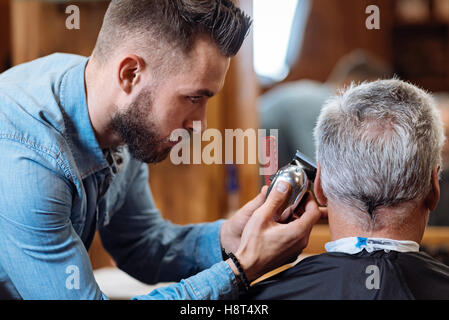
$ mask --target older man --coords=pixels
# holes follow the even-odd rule
[[[412,85],[398,80],[383,80],[351,87],[333,98],[324,106],[315,130],[317,149],[318,171],[314,187],[315,194],[319,202],[327,204],[330,230],[332,241],[326,244],[327,253],[304,259],[294,267],[266,281],[254,286],[247,298],[260,299],[449,299],[449,268],[419,251],[421,241],[430,212],[436,207],[439,199],[439,174],[444,136],[440,116],[430,96]]]

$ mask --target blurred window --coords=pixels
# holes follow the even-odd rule
[[[254,37],[254,67],[257,74],[262,85],[269,85],[275,82],[281,81],[288,75],[291,66],[295,61],[299,54],[301,47],[304,30],[310,6],[310,0],[284,0],[280,1],[264,0],[256,0],[253,5],[253,19],[254,23],[253,27]]]

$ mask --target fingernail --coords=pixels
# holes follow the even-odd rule
[[[287,192],[288,188],[288,184],[286,182],[280,181],[279,181],[276,186],[276,190],[282,193],[283,193]]]

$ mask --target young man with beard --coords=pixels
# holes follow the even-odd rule
[[[315,202],[309,201],[304,216],[288,224],[277,224],[271,219],[289,193],[289,186],[280,184],[265,201],[266,189],[228,220],[189,226],[178,226],[163,220],[155,207],[148,184],[147,163],[155,163],[165,158],[175,143],[169,140],[171,131],[180,128],[192,130],[194,120],[206,123],[206,102],[222,88],[231,57],[237,53],[247,33],[250,23],[248,17],[229,0],[196,1],[192,0],[113,0],[107,10],[95,49],[89,58],[64,54],[55,54],[16,67],[0,75],[0,230],[0,297],[6,299],[106,299],[95,281],[87,252],[96,230],[100,232],[103,245],[116,261],[119,268],[143,282],[183,281],[136,298],[153,299],[231,299],[238,296],[239,286],[294,258],[306,244],[312,225],[319,219],[320,213]],[[233,259],[223,260],[221,249],[234,253],[244,271],[240,272]]]

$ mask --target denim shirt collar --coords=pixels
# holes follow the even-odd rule
[[[68,71],[62,78],[60,100],[63,111],[66,115],[64,117],[67,138],[82,179],[109,166],[104,155],[95,136],[90,119],[87,104],[87,99],[85,87],[85,69],[89,58],[85,58],[85,60]]]

